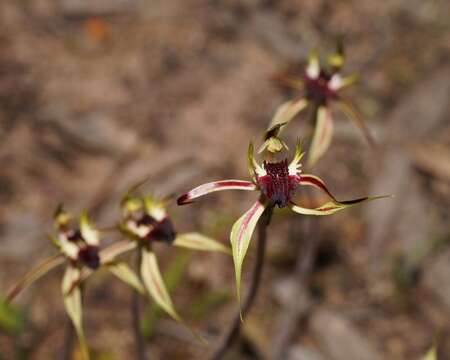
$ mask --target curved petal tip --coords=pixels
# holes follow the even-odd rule
[[[190,194],[186,193],[177,198],[177,205],[182,206],[182,205],[186,205],[192,203],[192,201],[190,201],[189,195]]]

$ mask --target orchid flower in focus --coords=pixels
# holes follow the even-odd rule
[[[264,161],[262,165],[258,164],[254,157],[254,149],[252,144],[249,145],[248,154],[248,163],[251,181],[239,180],[224,180],[207,183],[197,187],[179,197],[177,201],[178,205],[185,205],[202,196],[213,192],[225,190],[237,190],[258,191],[260,194],[259,198],[246,213],[241,216],[234,224],[231,231],[230,238],[235,269],[238,300],[240,304],[240,288],[242,264],[250,243],[251,238],[258,221],[266,209],[271,209],[277,206],[281,208],[288,207],[296,213],[307,215],[330,215],[360,203],[385,197],[386,196],[366,197],[348,201],[338,201],[331,193],[323,181],[316,176],[302,173],[300,162],[304,154],[300,142],[298,142],[296,148],[294,157],[290,163],[285,159],[278,162],[270,162]],[[300,186],[312,186],[322,191],[331,200],[316,208],[303,207],[294,202],[294,195]]]
[[[360,128],[370,144],[374,147],[374,142],[364,122],[352,104],[342,96],[341,91],[356,81],[357,75],[342,76],[340,71],[344,63],[343,49],[339,48],[336,52],[330,55],[328,59],[328,67],[324,68],[320,64],[318,54],[312,50],[302,80],[289,81],[288,85],[302,91],[302,97],[283,103],[277,110],[269,126],[264,135],[264,143],[260,151],[266,149],[270,152],[275,153],[281,151],[285,144],[278,136],[283,128],[299,113],[310,106],[314,112],[315,127],[307,163],[312,167],[327,150],[331,142],[333,131],[333,122],[331,110],[331,104],[337,104],[341,111]]]

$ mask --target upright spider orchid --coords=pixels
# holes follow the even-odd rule
[[[195,199],[212,192],[227,190],[240,190],[259,191],[260,195],[258,200],[253,204],[249,210],[236,221],[231,230],[230,238],[235,269],[238,300],[240,304],[240,293],[241,271],[244,258],[248,249],[253,232],[258,221],[266,209],[271,209],[276,206],[280,208],[287,207],[297,213],[308,215],[329,215],[363,202],[380,198],[385,196],[366,197],[348,201],[338,201],[327,188],[324,182],[319,177],[301,173],[301,160],[304,154],[299,141],[293,159],[289,164],[286,159],[278,162],[263,162],[262,166],[257,163],[254,157],[253,145],[249,144],[248,155],[248,162],[251,181],[239,180],[224,180],[207,183],[197,187],[179,197],[177,201],[178,205],[182,205],[190,203]],[[302,207],[295,203],[293,197],[300,185],[308,185],[319,189],[329,197],[330,201],[316,208],[310,208]]]
[[[87,269],[91,272],[100,266],[99,240],[99,234],[90,221],[86,212],[81,215],[79,223],[75,223],[71,215],[64,211],[61,205],[55,213],[55,232],[50,237],[52,241],[59,250],[59,254],[51,257],[31,271],[12,287],[8,293],[7,297],[7,301],[11,301],[17,294],[54,268],[66,262],[67,266],[62,282],[62,291],[66,310],[75,328],[79,338],[82,352],[85,359],[89,358],[88,350],[83,331],[82,324],[81,281],[83,269]]]
[[[157,242],[162,242],[170,245],[197,250],[210,251],[215,251],[229,253],[229,250],[223,245],[216,241],[198,233],[194,233],[176,234],[173,223],[166,211],[166,201],[151,196],[139,197],[127,195],[122,202],[123,217],[119,227],[122,232],[131,242],[126,240],[131,246],[118,246],[125,251],[137,247],[140,255],[140,277],[147,293],[155,302],[160,307],[174,319],[180,322],[180,317],[176,311],[165,285],[157,262],[157,259],[152,247]]]
[[[288,85],[303,91],[301,97],[282,104],[277,110],[264,136],[264,143],[260,151],[266,149],[273,153],[280,152],[285,145],[278,136],[282,128],[287,124],[299,113],[308,107],[312,107],[315,122],[315,127],[307,163],[312,166],[326,151],[330,144],[333,132],[333,124],[331,110],[331,104],[337,104],[343,113],[361,129],[369,142],[373,147],[374,143],[366,126],[359,114],[351,103],[340,94],[342,90],[356,81],[356,75],[344,77],[339,73],[344,63],[343,49],[339,49],[328,57],[328,68],[321,67],[317,53],[311,52],[302,80],[289,80]]]

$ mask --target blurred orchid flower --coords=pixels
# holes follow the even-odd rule
[[[321,66],[317,52],[312,51],[303,76],[303,80],[297,80],[289,81],[288,85],[302,90],[303,94],[300,98],[288,101],[278,108],[269,126],[264,135],[264,143],[259,151],[266,149],[270,152],[275,153],[281,151],[285,145],[279,137],[282,128],[286,125],[299,113],[309,106],[314,110],[315,127],[307,163],[312,166],[326,151],[330,144],[333,132],[333,124],[330,103],[336,103],[344,114],[359,127],[370,144],[374,147],[374,142],[364,122],[352,104],[340,94],[342,90],[357,81],[357,75],[341,76],[340,71],[344,63],[343,47],[339,46],[337,51],[329,56],[327,69]]]
[[[190,249],[206,251],[216,251],[225,253],[229,253],[227,247],[212,239],[197,233],[176,234],[173,224],[166,210],[166,201],[158,199],[153,196],[138,197],[127,195],[122,202],[123,219],[119,226],[120,230],[131,240],[131,244],[138,248],[141,257],[140,274],[145,290],[154,301],[160,307],[168,314],[177,321],[181,321],[180,317],[174,307],[171,299],[163,280],[159,267],[156,256],[152,249],[153,242],[163,242],[167,244]],[[128,247],[127,251],[134,247]]]
[[[52,241],[59,250],[59,254],[51,257],[27,274],[11,288],[7,295],[7,301],[11,301],[17,294],[54,268],[66,262],[67,266],[65,272],[62,282],[62,291],[66,310],[76,330],[84,359],[89,359],[89,355],[82,324],[82,314],[81,287],[82,272],[85,268],[91,271],[98,269],[100,265],[99,244],[99,234],[90,221],[86,212],[83,212],[77,225],[73,220],[72,216],[63,210],[61,205],[57,210],[54,217],[55,232],[50,237]]]
[[[253,204],[249,210],[236,221],[231,230],[230,238],[235,269],[238,300],[240,304],[240,288],[242,264],[250,243],[251,238],[258,221],[266,209],[272,209],[276,204],[279,208],[288,207],[296,213],[308,215],[330,215],[360,203],[385,197],[386,196],[366,197],[348,201],[338,201],[331,193],[321,179],[313,175],[301,173],[301,160],[304,154],[300,142],[298,142],[296,148],[294,157],[289,164],[286,159],[279,162],[270,162],[264,161],[262,165],[258,164],[254,157],[254,149],[252,144],[249,145],[248,154],[248,163],[251,181],[239,180],[224,180],[207,183],[199,186],[184,194],[177,199],[178,206],[190,203],[195,199],[213,192],[225,190],[237,190],[260,191],[260,198]],[[324,192],[331,200],[316,208],[301,207],[293,201],[293,196],[300,185],[312,186]]]
[[[426,354],[426,355],[422,357],[422,360],[437,360],[437,347],[436,345],[429,349],[429,350]]]

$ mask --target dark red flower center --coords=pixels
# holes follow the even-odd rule
[[[329,82],[331,78],[331,74],[323,70],[322,70],[317,78],[311,78],[307,75],[305,75],[306,96],[309,100],[313,101],[318,105],[325,105],[328,99],[336,96],[336,92],[329,87]]]
[[[288,163],[286,159],[282,161],[274,163],[264,162],[263,166],[266,171],[267,175],[258,177],[258,183],[264,195],[275,205],[281,208],[287,206],[291,198],[293,192],[297,186],[298,182],[295,180],[295,176],[290,176],[289,173]]]
[[[153,225],[157,224],[157,221],[151,216],[145,213],[136,221],[136,226],[145,225],[149,226],[149,225],[153,226]]]
[[[166,217],[159,221],[150,215],[144,212],[137,220],[133,220],[136,222],[136,226],[148,226],[150,230],[146,236],[141,240],[148,241],[161,241],[171,243],[175,240],[176,234],[173,224],[170,218],[166,216]]]
[[[60,230],[61,234],[65,236],[69,242],[74,243],[78,247],[78,251],[77,258],[73,260],[75,264],[78,263],[86,266],[92,269],[97,269],[100,265],[100,258],[98,253],[99,251],[98,246],[89,245],[84,238],[79,228],[72,228],[66,225],[60,226]]]
[[[146,237],[150,240],[166,242],[170,244],[174,241],[176,237],[176,233],[172,222],[169,217],[165,217],[165,218],[155,224],[153,228]]]
[[[78,261],[82,262],[85,265],[92,269],[97,269],[100,265],[100,258],[98,252],[98,246],[87,245],[85,246],[80,248],[78,254]]]

